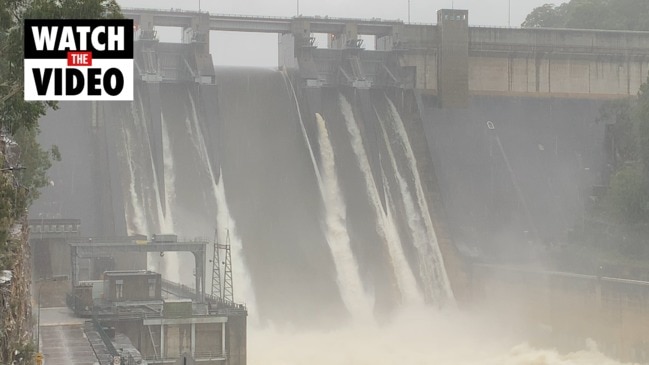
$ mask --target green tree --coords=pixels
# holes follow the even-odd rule
[[[534,9],[526,18],[522,25],[524,27],[556,28],[561,28],[565,27],[566,19],[567,4],[563,4],[559,6],[556,6],[552,4],[546,4]]]
[[[615,219],[624,224],[635,224],[646,221],[649,216],[649,184],[643,172],[642,166],[635,164],[630,164],[618,170],[611,180],[609,191],[605,199],[605,205],[608,212],[612,214]]]
[[[637,99],[618,101],[605,104],[601,109],[599,120],[610,125],[608,129],[611,155],[615,169],[611,178],[609,189],[602,205],[605,215],[612,216],[623,224],[632,225],[648,222],[649,186],[649,84],[645,83],[641,87]],[[571,0],[560,5],[546,4],[535,9],[528,15],[522,26],[528,27],[569,28],[619,30],[649,31],[649,0]]]
[[[560,5],[546,4],[536,8],[530,13],[522,24],[523,27],[570,28],[620,30],[649,30],[649,20],[647,16],[649,12],[649,1],[643,0],[571,0]]]
[[[28,102],[24,100],[22,91],[23,85],[23,18],[48,18],[59,19],[82,18],[121,18],[121,12],[116,0],[0,0],[0,130],[18,140],[22,147],[22,154],[24,160],[19,162],[28,170],[20,175],[20,184],[32,193],[25,203],[28,204],[37,197],[37,189],[47,184],[45,173],[51,165],[50,158],[54,156],[48,151],[43,150],[36,140],[38,133],[38,121],[48,109],[57,107],[56,102]]]
[[[637,104],[634,110],[635,114],[638,145],[640,159],[643,163],[644,170],[644,174],[647,180],[649,180],[649,80],[641,86],[638,96]]]
[[[16,223],[25,223],[28,208],[32,201],[38,197],[38,189],[49,183],[46,174],[53,161],[61,158],[56,145],[45,151],[37,141],[39,119],[50,109],[57,107],[55,102],[26,102],[23,97],[23,18],[38,18],[70,19],[75,18],[121,18],[119,7],[115,0],[0,0],[0,162],[0,243],[0,269],[11,269],[14,273],[12,296],[0,298],[0,364],[33,364],[30,353],[34,350],[27,335],[31,327],[29,316],[29,283],[32,279],[25,276],[30,265],[27,261],[29,249],[23,235],[10,234],[12,228],[21,227]],[[18,166],[25,168],[21,170],[11,170]]]

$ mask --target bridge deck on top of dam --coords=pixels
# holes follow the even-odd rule
[[[636,95],[649,70],[649,32],[570,29],[480,27],[469,26],[468,10],[442,9],[431,20],[437,24],[412,24],[397,20],[309,17],[278,17],[210,14],[196,11],[128,8],[123,10],[124,15],[134,19],[146,36],[155,38],[155,26],[181,27],[185,29],[183,43],[198,46],[178,49],[195,55],[196,61],[178,62],[179,56],[165,57],[166,48],[159,46],[161,61],[154,60],[148,63],[183,70],[189,65],[198,65],[186,79],[215,81],[210,54],[209,43],[210,30],[221,31],[271,33],[279,34],[278,66],[298,69],[306,84],[324,86],[348,86],[365,88],[392,87],[421,90],[440,97],[440,105],[466,107],[470,95],[495,95],[549,97],[577,99],[612,99]],[[159,80],[177,81],[176,72],[170,76],[154,67],[143,67],[148,74],[160,74]],[[327,47],[319,48],[314,45],[312,35],[317,33],[329,34]],[[364,50],[359,39],[361,35],[375,36],[374,50]],[[144,65],[149,54],[138,63]]]
[[[222,31],[273,33],[283,34],[292,32],[292,22],[297,21],[309,22],[311,31],[315,33],[339,33],[344,31],[345,25],[350,23],[357,24],[358,34],[382,36],[391,34],[394,25],[404,25],[403,21],[397,20],[365,19],[318,17],[286,17],[254,16],[223,14],[210,14],[203,12],[177,10],[123,8],[123,15],[137,20],[142,15],[153,16],[154,25],[174,27],[191,27],[192,19],[202,16],[209,16],[209,30]]]
[[[439,28],[441,24],[427,23],[408,23],[398,19],[391,20],[376,18],[350,18],[319,16],[295,16],[291,17],[226,14],[211,14],[206,12],[172,9],[122,8],[123,16],[137,21],[144,16],[152,17],[154,26],[190,28],[194,19],[206,16],[209,20],[209,29],[215,31],[253,32],[286,34],[296,30],[291,27],[294,22],[308,23],[310,32],[317,33],[339,34],[344,32],[347,25],[352,24],[356,26],[355,35],[391,36],[401,41],[412,37],[409,33],[415,30]],[[525,45],[543,51],[551,51],[559,49],[572,50],[576,53],[591,52],[649,55],[648,42],[649,32],[641,31],[555,28],[530,28],[474,25],[469,27],[470,49],[475,50],[491,50],[514,51]],[[417,37],[420,42],[437,43],[437,33],[421,34]],[[404,34],[397,34],[403,27],[407,28]],[[615,38],[615,43],[606,41]],[[607,39],[595,39],[604,37]]]

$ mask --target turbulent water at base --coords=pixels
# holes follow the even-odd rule
[[[392,365],[396,364],[445,365],[619,365],[623,363],[611,359],[601,353],[596,344],[588,339],[583,345],[583,350],[561,353],[553,349],[540,349],[518,339],[516,335],[506,332],[498,322],[481,317],[453,311],[432,311],[426,308],[408,308],[397,314],[388,325],[370,325],[350,326],[332,331],[290,331],[271,328],[256,329],[249,332],[249,363],[253,365]],[[289,350],[285,344],[290,344]]]

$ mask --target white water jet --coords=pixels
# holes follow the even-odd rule
[[[131,134],[129,130],[122,119],[122,124],[121,129],[124,146],[125,159],[128,169],[128,178],[129,176],[128,190],[130,198],[126,202],[126,216],[127,234],[131,235],[136,234],[142,234],[148,232],[148,227],[143,210],[142,200],[137,193],[136,184],[136,176],[133,164],[134,158],[131,147],[136,145],[132,138]],[[133,102],[131,105],[131,113],[135,124],[137,124],[140,118]]]
[[[235,297],[236,302],[242,301],[246,304],[249,311],[249,316],[253,323],[258,321],[256,306],[256,299],[250,275],[244,257],[243,248],[243,244],[240,237],[237,232],[236,223],[229,211],[225,191],[225,185],[221,169],[219,172],[219,181],[217,181],[209,159],[209,154],[205,140],[196,110],[195,102],[191,93],[188,93],[192,111],[192,121],[186,120],[192,141],[197,149],[202,162],[211,179],[212,187],[217,209],[216,215],[217,233],[218,241],[222,244],[226,243],[227,232],[229,232],[233,267],[233,279],[235,288],[242,288],[241,292],[243,293],[241,297]]]
[[[217,234],[219,243],[225,244],[228,232],[229,232],[232,259],[235,302],[244,302],[249,312],[249,319],[252,324],[258,323],[259,319],[256,304],[256,299],[252,282],[246,263],[244,259],[243,246],[240,236],[238,235],[236,225],[230,213],[227,203],[225,191],[225,184],[221,174],[221,178],[218,184],[216,184],[217,212]],[[241,288],[241,296],[237,296],[238,291],[237,288]]]
[[[351,105],[343,95],[339,93],[339,103],[350,135],[352,147],[359,163],[366,185],[368,195],[373,206],[377,217],[377,225],[378,231],[387,244],[388,251],[392,261],[396,278],[402,298],[403,304],[419,304],[423,303],[423,299],[419,290],[413,273],[406,259],[395,224],[391,217],[383,212],[376,184],[373,178],[368,158],[362,141],[361,134],[353,114]]]
[[[373,304],[364,289],[355,258],[351,246],[346,224],[346,206],[339,185],[335,164],[335,158],[325,121],[320,114],[316,113],[316,119],[319,135],[322,169],[321,173],[323,185],[321,187],[324,199],[325,218],[326,228],[325,234],[333,259],[337,275],[337,282],[344,304],[355,320],[370,320],[373,309]]]
[[[428,239],[430,250],[426,260],[428,265],[432,265],[430,274],[432,274],[436,285],[430,289],[434,289],[433,298],[443,302],[454,302],[454,297],[446,271],[443,258],[430,213],[427,201],[423,189],[415,155],[410,144],[408,136],[402,119],[395,106],[389,98],[385,96],[386,101],[389,107],[394,127],[405,153],[411,173],[414,178],[415,188],[419,210],[425,226],[425,231]]]
[[[165,200],[165,208],[163,212],[159,204],[162,215],[158,215],[160,233],[166,234],[175,233],[172,214],[172,204],[175,204],[175,174],[173,156],[173,151],[171,145],[168,129],[163,115],[161,115],[162,145],[164,172],[163,176],[165,189],[163,196]],[[165,254],[164,261],[165,274],[167,279],[176,282],[180,282],[181,272],[178,252],[170,252]],[[157,184],[155,184],[157,194]]]
[[[417,210],[407,182],[401,173],[386,131],[384,127],[385,123],[377,112],[377,116],[381,125],[381,130],[388,152],[391,164],[395,172],[396,181],[401,195],[405,210],[409,232],[411,236],[413,245],[417,251],[417,256],[420,276],[424,286],[424,291],[426,298],[437,299],[437,295],[439,284],[437,280],[434,266],[437,259],[433,254],[429,246],[429,235],[423,221],[422,214]]]

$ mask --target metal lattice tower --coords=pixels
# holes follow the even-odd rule
[[[222,298],[222,292],[220,266],[220,248],[218,242],[218,232],[215,230],[213,246],[212,273],[212,281],[211,294],[213,298]]]
[[[231,250],[230,240],[229,229],[226,236],[226,244],[222,246],[225,250],[224,273],[223,294],[222,298],[226,301],[233,303],[234,302],[233,291],[233,278],[232,273]]]

